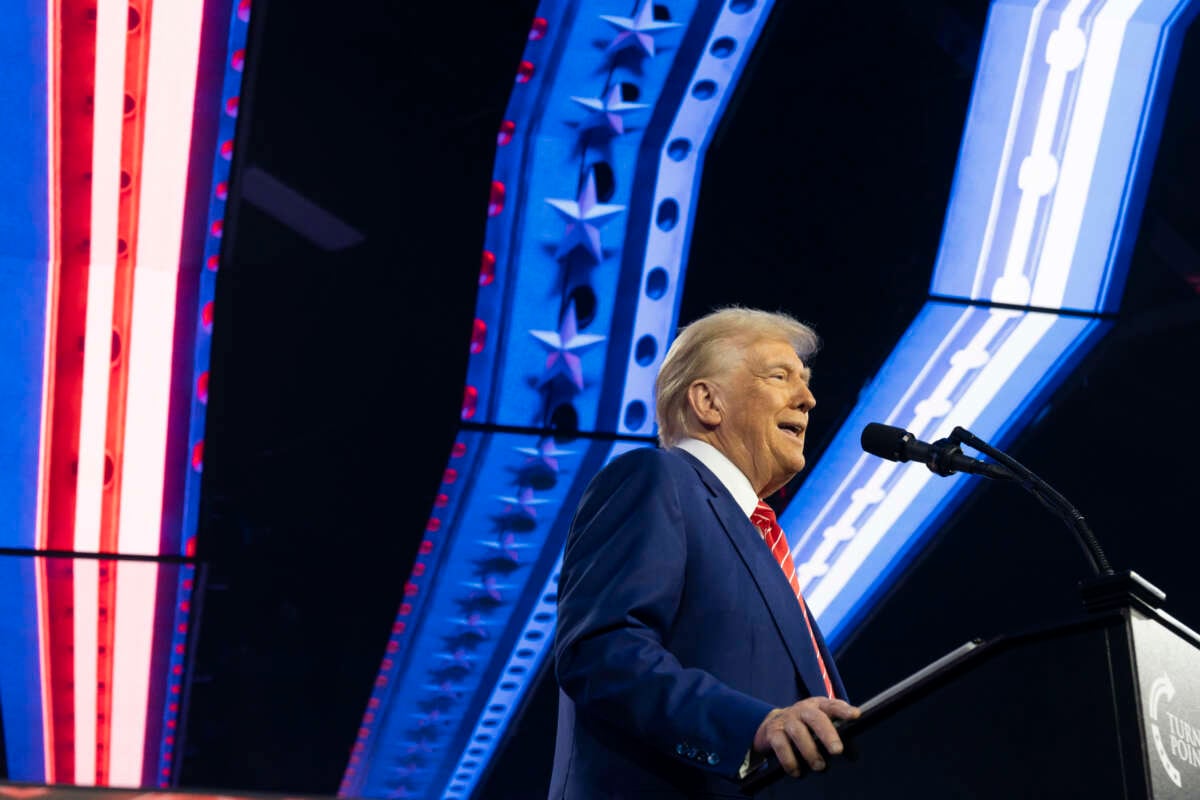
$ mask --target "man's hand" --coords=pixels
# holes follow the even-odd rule
[[[765,754],[773,752],[785,772],[794,777],[800,774],[800,757],[814,770],[824,770],[825,762],[817,746],[818,739],[828,753],[835,755],[843,753],[843,745],[832,719],[856,719],[861,711],[842,700],[825,697],[810,697],[786,708],[775,708],[766,716],[756,732],[753,744],[753,751]]]

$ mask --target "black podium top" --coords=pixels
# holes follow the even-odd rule
[[[794,783],[798,798],[810,790],[823,799],[898,796],[997,798],[1028,797],[1151,798],[1169,800],[1200,797],[1200,635],[1168,615],[1141,601],[1105,605],[1105,609],[1069,622],[963,646],[862,704],[861,718],[837,724],[847,749],[843,757],[827,759],[827,770],[789,779],[774,761],[743,783],[743,792],[750,795],[778,781]]]

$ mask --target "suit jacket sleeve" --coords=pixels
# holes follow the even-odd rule
[[[628,454],[612,462],[588,487],[568,537],[559,586],[559,620],[555,646],[556,674],[560,687],[574,703],[579,718],[600,720],[672,758],[734,778],[761,722],[773,706],[726,685],[701,668],[683,666],[665,646],[684,588],[689,538],[677,490],[660,453],[648,448]],[[699,763],[686,755],[690,746],[718,756]]]

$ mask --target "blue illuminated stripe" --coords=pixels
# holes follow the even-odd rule
[[[666,89],[681,32],[698,13],[712,14],[715,3],[673,2],[670,15],[677,27],[654,36],[663,57],[643,60],[640,70],[611,61],[597,43],[611,39],[616,30],[600,17],[613,11],[607,4],[546,2],[537,11],[550,22],[547,38],[529,43],[525,57],[536,68],[530,83],[516,85],[506,117],[516,125],[512,141],[498,147],[493,179],[506,188],[504,208],[489,221],[484,248],[496,257],[495,279],[478,292],[477,315],[487,328],[487,345],[469,361],[468,382],[478,393],[478,409],[470,421],[522,426],[546,424],[547,398],[539,382],[548,353],[529,332],[557,329],[560,312],[574,289],[589,290],[598,301],[587,332],[605,335],[607,342],[582,362],[585,391],[569,398],[583,430],[604,430],[601,385],[606,381],[604,349],[624,338],[629,314],[617,298],[624,273],[630,213],[649,188],[635,179],[639,155],[657,109],[652,106]],[[600,161],[614,173],[614,195],[603,202],[625,209],[597,225],[603,256],[598,262],[575,254],[562,257],[559,252],[567,222],[550,201],[575,201],[588,172]],[[624,113],[625,132],[619,135],[587,130],[590,115],[575,98],[603,98],[623,81],[637,86],[640,102],[652,107]],[[673,307],[667,306],[665,317],[673,320]]]
[[[0,187],[0,322],[0,364],[5,372],[0,387],[0,473],[0,547],[35,547],[38,512],[39,460],[43,395],[46,319],[51,232],[50,189],[48,42],[46,3],[33,0],[0,0],[0,60],[0,106],[7,116],[0,130]],[[46,777],[36,572],[38,563],[34,558],[7,556],[0,558],[0,697],[9,775],[13,780],[42,781]]]
[[[0,477],[0,547],[35,547],[38,512],[39,456],[43,395],[47,297],[51,230],[48,83],[48,35],[45,3],[34,0],[0,0],[0,60],[0,106],[7,117],[0,126],[0,209],[0,361],[4,376],[0,386]]]
[[[207,406],[207,375],[211,358],[212,328],[205,324],[205,308],[214,302],[217,270],[222,238],[213,233],[214,224],[224,220],[244,66],[243,60],[250,16],[237,1],[209,0],[205,16],[210,21],[218,14],[229,18],[223,45],[203,54],[211,63],[221,58],[222,66],[207,62],[205,69],[219,72],[221,79],[207,97],[197,97],[197,104],[207,103],[211,106],[197,115],[197,124],[210,123],[216,128],[210,136],[216,147],[203,157],[212,159],[206,182],[207,210],[202,237],[185,242],[194,251],[182,253],[184,265],[198,263],[198,269],[184,271],[181,278],[195,280],[194,335],[186,441],[183,460],[172,467],[184,474],[179,528],[164,532],[164,548],[173,545],[180,555],[194,555],[203,472],[192,464],[195,448],[203,446]],[[154,749],[146,764],[156,766],[149,778],[160,787],[171,786],[178,763],[180,725],[186,703],[185,680],[188,657],[188,637],[196,569],[189,563],[178,571],[171,604],[161,603],[160,612],[162,645],[168,648],[164,673],[154,682],[160,706],[149,727],[159,735],[147,744]]]
[[[967,427],[985,439],[1003,444],[1026,422],[1075,363],[1097,341],[1107,324],[1096,319],[928,302],[814,468],[799,497],[785,513],[803,590],[829,637],[836,642],[849,631],[861,611],[875,599],[878,589],[890,582],[949,510],[973,488],[972,477],[939,478],[919,464],[896,464],[863,454],[857,438],[867,422],[879,421],[905,428],[927,442],[944,437],[956,425]]]
[[[1111,0],[1099,3],[1076,0],[1057,4],[1002,0],[992,5],[931,290],[933,294],[1084,311],[1113,311],[1117,307],[1128,267],[1131,236],[1126,221],[1138,219],[1165,109],[1166,91],[1178,57],[1179,41],[1197,10],[1195,3],[1176,0]]]
[[[516,701],[535,672],[554,621],[530,618],[545,607],[543,587],[554,577],[566,526],[583,487],[574,477],[597,470],[612,448],[608,442],[578,442],[538,455],[539,439],[528,434],[463,432],[441,491],[446,497],[418,557],[418,567],[404,587],[404,598],[340,794],[349,796],[442,795],[483,765],[516,708],[494,698],[497,689]],[[463,753],[475,747],[486,752],[474,765],[461,765]],[[513,483],[541,486],[537,494],[522,494]]]
[[[450,798],[470,797],[489,761],[501,744],[509,724],[520,707],[532,680],[539,672],[551,650],[556,622],[558,584],[562,561],[561,548],[549,575],[535,599],[527,620],[517,635],[515,645],[501,670],[490,695],[483,703],[476,727],[470,734],[458,762],[450,773],[452,779],[443,797]],[[647,446],[626,442],[617,442],[610,447],[602,465],[635,448]]]
[[[1117,307],[1159,136],[1180,39],[1200,3],[1147,0],[1000,2],[992,5],[931,292],[941,296],[1098,313]],[[937,440],[959,424],[1002,446],[1036,413],[1037,406],[1104,332],[1101,318],[928,302],[811,473],[800,495],[780,518],[790,537],[805,593],[833,642],[841,640],[952,508],[972,487],[971,479],[936,480],[924,467],[886,463],[861,453],[857,436],[867,422],[880,421],[908,429],[924,440]]]
[[[648,209],[652,218],[637,230],[644,230],[644,241],[627,241],[625,257],[628,262],[640,254],[640,279],[635,291],[623,294],[622,299],[637,300],[632,325],[632,343],[624,363],[623,389],[616,429],[619,433],[647,435],[654,432],[654,380],[674,335],[705,158],[711,138],[773,7],[773,2],[761,2],[750,5],[730,4],[722,7],[700,49],[699,56],[657,152],[656,179]],[[663,226],[664,209],[674,208],[675,223]]]
[[[184,463],[176,465],[186,476],[181,529],[178,534],[178,553],[187,555],[188,546],[195,535],[198,518],[202,473],[191,466],[191,447],[203,441],[207,406],[207,391],[201,393],[199,386],[200,378],[209,368],[211,356],[212,330],[204,325],[204,308],[214,301],[217,269],[222,239],[211,233],[214,223],[224,220],[232,156],[231,144],[236,132],[236,104],[230,114],[228,103],[239,98],[242,84],[243,66],[240,58],[235,59],[245,46],[250,17],[241,18],[238,2],[230,2],[228,11],[231,15],[226,46],[220,56],[224,59],[223,80],[219,96],[211,96],[207,101],[220,108],[216,116],[215,152],[211,153],[211,172],[208,187],[208,210],[199,269],[195,276],[198,286],[195,309],[195,347],[192,360],[191,409],[188,432],[188,456]],[[185,260],[192,261],[190,254],[185,254]]]
[[[42,689],[36,573],[44,559],[32,556],[0,556],[0,655],[0,703],[9,778],[17,781],[42,782],[46,776]]]

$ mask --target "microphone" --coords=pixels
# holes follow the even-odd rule
[[[861,447],[869,454],[896,462],[916,461],[925,464],[934,473],[941,476],[948,476],[958,472],[979,475],[993,479],[1004,480],[1014,480],[1014,474],[1004,466],[972,458],[963,454],[957,442],[950,438],[942,439],[931,444],[918,440],[913,434],[901,428],[870,422],[863,430],[861,436]]]

